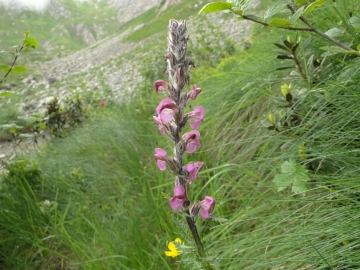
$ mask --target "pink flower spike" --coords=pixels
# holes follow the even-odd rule
[[[158,114],[159,119],[165,123],[166,123],[170,122],[173,118],[174,115],[179,111],[179,107],[175,104],[171,98],[166,98],[161,101],[156,109],[156,111]]]
[[[165,91],[169,89],[169,87],[168,83],[162,80],[157,80],[155,83],[156,92],[158,93],[159,92]]]
[[[184,140],[186,144],[186,151],[187,153],[191,153],[195,152],[197,148],[201,146],[200,142],[199,141],[200,135],[199,131],[195,130],[194,130],[184,134],[182,137]]]
[[[203,209],[200,213],[201,216],[206,219],[210,217],[214,210],[215,204],[216,203],[214,199],[212,197],[208,196],[206,196],[204,200],[200,202],[201,204],[202,209]]]
[[[196,87],[198,86],[194,85],[192,90],[191,91],[189,95],[190,99],[195,100],[197,96],[201,91],[203,89]]]
[[[166,127],[160,119],[159,117],[153,116],[153,119],[156,124],[157,124],[160,134],[163,135],[165,134],[165,127]]]
[[[102,100],[99,102],[99,106],[105,106],[106,104],[106,102]]]
[[[168,158],[166,156],[166,151],[160,148],[155,148],[155,155],[154,155],[158,168],[162,171],[164,171],[166,168],[166,161]]]
[[[193,109],[195,110],[187,114],[188,118],[191,119],[190,127],[193,129],[197,129],[202,121],[203,121],[205,113],[205,109],[201,106],[198,106]]]
[[[198,176],[198,174],[199,170],[203,167],[204,163],[205,162],[194,162],[196,163],[191,163],[186,165],[185,168],[185,170],[189,172],[190,174],[189,178],[186,180],[190,181],[193,180],[197,180]]]
[[[181,209],[183,202],[184,202],[188,199],[186,193],[185,195],[185,190],[183,186],[179,185],[174,187],[174,197],[170,198],[169,201],[171,207],[174,211],[178,211]]]

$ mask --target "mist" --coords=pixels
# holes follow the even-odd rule
[[[20,9],[29,9],[37,11],[43,11],[47,6],[50,1],[51,0],[0,0],[0,5],[4,5],[7,8],[15,9],[13,8]],[[78,2],[82,3],[85,2],[89,2],[92,0],[75,0],[73,1]]]

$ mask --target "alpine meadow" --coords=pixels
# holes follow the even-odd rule
[[[356,0],[239,0],[218,1],[208,0],[90,0],[4,1],[0,2],[0,202],[0,269],[55,269],[78,270],[82,269],[163,270],[181,269],[198,270],[341,270],[360,269],[360,118],[360,49],[360,2]]]

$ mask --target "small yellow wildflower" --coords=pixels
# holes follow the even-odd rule
[[[274,125],[275,123],[274,115],[270,113],[268,116],[268,121],[269,119],[270,123]]]
[[[284,97],[288,96],[286,95],[290,93],[291,87],[291,83],[290,85],[286,84],[283,84],[281,87],[281,91]]]
[[[168,245],[168,247],[170,251],[165,251],[165,255],[169,257],[172,257],[173,258],[177,256],[182,252],[181,250],[177,250],[175,245],[174,242],[176,242],[182,245],[184,245],[184,244],[180,238],[176,238],[175,241],[170,242]]]

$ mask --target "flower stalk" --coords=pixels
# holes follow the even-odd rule
[[[157,125],[161,135],[165,135],[169,137],[174,145],[173,150],[173,157],[167,156],[165,150],[156,147],[154,156],[159,170],[171,170],[175,177],[174,190],[174,196],[169,199],[169,204],[174,211],[181,211],[184,213],[187,223],[195,242],[200,258],[206,258],[206,254],[197,229],[195,221],[198,215],[204,218],[210,218],[214,209],[215,201],[211,196],[206,196],[204,200],[193,204],[192,207],[189,197],[189,189],[190,181],[197,180],[199,172],[205,163],[201,162],[192,162],[184,166],[183,161],[184,155],[195,152],[200,146],[200,132],[197,130],[204,119],[205,109],[201,106],[195,107],[193,111],[186,112],[186,108],[190,101],[194,101],[202,89],[194,85],[191,90],[185,91],[190,83],[190,77],[188,71],[189,67],[195,67],[194,63],[186,57],[187,43],[189,39],[187,35],[187,26],[185,21],[169,20],[168,45],[168,49],[164,60],[167,64],[166,74],[168,74],[169,80],[168,82],[161,80],[155,81],[155,88],[157,93],[163,93],[167,96],[159,104],[156,109],[157,116],[152,117]],[[208,269],[211,269],[210,263],[205,262]],[[183,130],[189,126],[191,130],[187,132]]]

